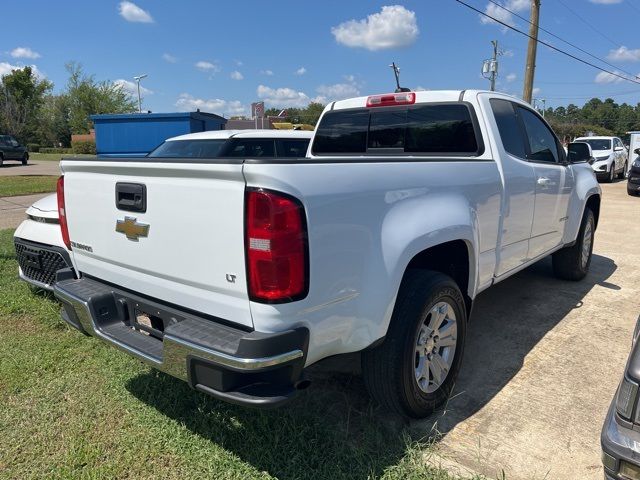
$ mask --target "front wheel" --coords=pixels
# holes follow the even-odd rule
[[[422,270],[408,271],[403,280],[386,337],[383,343],[375,348],[362,353],[362,368],[365,384],[371,396],[386,409],[411,418],[423,418],[429,415],[447,400],[453,388],[462,360],[467,320],[464,299],[457,285],[450,277],[437,272]]]
[[[615,165],[616,164],[612,163],[609,169],[609,170],[608,174],[605,180],[606,183],[612,183],[614,179],[615,174],[614,169],[615,169]]]
[[[588,273],[592,255],[595,227],[595,218],[592,211],[587,207],[584,212],[576,243],[570,247],[566,247],[554,253],[552,256],[553,269],[556,276],[562,279],[576,281],[583,279]]]
[[[628,163],[625,162],[624,166],[621,172],[619,173],[617,178],[619,179],[623,179],[627,177],[627,175]]]
[[[28,153],[25,152],[22,158],[22,165],[27,165],[29,158],[29,157]]]

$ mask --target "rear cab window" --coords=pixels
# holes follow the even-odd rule
[[[200,160],[230,158],[238,159],[257,158],[294,157],[304,157],[306,153],[310,139],[306,138],[236,138],[232,137],[219,139],[191,139],[166,141],[148,154],[146,158],[155,159],[196,159]]]
[[[472,106],[465,102],[447,102],[445,103],[427,103],[405,106],[362,108],[329,111],[324,114],[318,126],[312,147],[312,154],[317,155],[365,155],[450,156],[479,156],[485,151],[476,116]]]

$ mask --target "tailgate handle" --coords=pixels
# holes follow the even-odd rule
[[[118,182],[116,185],[116,207],[120,210],[134,212],[146,212],[146,187],[144,184],[128,183]]]

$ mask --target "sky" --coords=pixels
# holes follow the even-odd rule
[[[141,0],[57,1],[15,0],[3,2],[2,39],[0,43],[0,76],[19,66],[34,65],[39,75],[53,81],[55,92],[63,90],[67,79],[65,63],[76,60],[98,80],[114,81],[135,94],[134,76],[142,74],[143,109],[157,112],[192,111],[197,108],[226,116],[248,114],[250,102],[264,101],[268,108],[300,107],[312,101],[326,102],[349,97],[394,91],[395,83],[389,64],[394,60],[400,67],[401,85],[414,89],[489,89],[489,81],[481,77],[482,61],[492,54],[491,40],[498,40],[500,53],[497,89],[520,97],[528,38],[490,21],[454,0],[377,1],[373,0],[271,1]],[[612,65],[605,64],[541,31],[540,38],[559,48],[623,76],[640,74],[639,0],[550,0],[541,3],[540,26]],[[551,106],[581,104],[595,96],[633,104],[640,102],[640,85],[594,69],[541,45],[539,46],[533,96]],[[468,4],[526,32],[530,25],[486,0],[464,0]],[[500,4],[528,19],[530,0],[498,0]]]

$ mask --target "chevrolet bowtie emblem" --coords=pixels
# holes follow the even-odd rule
[[[117,220],[115,230],[120,233],[124,233],[129,240],[137,241],[141,237],[147,237],[149,230],[149,225],[145,224],[139,223],[136,218],[127,216],[122,220]]]

